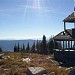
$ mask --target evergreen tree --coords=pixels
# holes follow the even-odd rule
[[[54,50],[54,48],[57,49],[61,48],[61,46],[58,42],[54,42],[53,39],[54,38],[51,38],[48,43],[48,54],[53,54]]]
[[[42,41],[38,41],[37,39],[36,47],[37,53],[41,53],[42,55]]]
[[[23,49],[22,49],[25,53],[25,46],[23,42]]]
[[[48,53],[47,49],[46,40],[46,36],[44,34],[42,42],[42,54],[47,54]]]
[[[50,39],[48,43],[48,54],[53,54],[54,44],[53,40]]]
[[[41,53],[42,55],[42,42],[39,42],[38,45],[38,53]]]
[[[34,42],[31,48],[31,52],[34,53],[35,53],[35,42]]]
[[[22,44],[20,50],[23,51],[23,49]]]
[[[38,54],[39,52],[39,43],[37,39],[36,48]]]
[[[20,50],[19,41],[18,43],[18,49],[17,47],[18,51],[17,49],[18,53]]]
[[[17,48],[16,43],[14,47],[14,52],[17,52],[18,49]]]
[[[0,48],[0,52],[2,52],[2,48]]]
[[[30,49],[29,42],[28,42],[26,50],[26,52],[30,52]]]

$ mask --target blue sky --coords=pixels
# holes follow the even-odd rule
[[[37,38],[35,39],[42,38],[43,35],[46,35],[46,37],[50,37],[51,35],[55,35],[59,33],[61,31],[63,31],[63,22],[62,20],[66,17],[73,12],[74,6],[74,0],[0,0],[0,39],[30,39]],[[67,26],[70,28],[70,26],[73,26],[71,25]]]

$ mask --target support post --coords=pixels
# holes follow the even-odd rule
[[[70,50],[70,41],[68,41],[68,50]]]
[[[71,50],[72,48],[72,40],[71,42]]]
[[[64,50],[64,40],[63,42],[63,52]]]
[[[67,48],[67,40],[66,42],[66,50]]]
[[[66,25],[64,21],[64,32],[66,29]]]
[[[60,47],[59,52],[61,49],[61,40],[60,43]]]

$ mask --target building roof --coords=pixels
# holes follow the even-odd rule
[[[69,15],[69,16],[62,21],[67,22],[75,23],[75,11]]]
[[[75,41],[75,36],[73,39],[72,30],[73,29],[68,29],[66,30],[65,28],[65,30],[61,32],[54,37],[54,40],[63,41],[67,40],[71,40]],[[75,23],[75,11],[69,15],[69,16],[62,21],[66,22]],[[73,32],[75,32],[74,30]],[[75,31],[75,28],[74,29]]]
[[[60,32],[60,33],[55,36],[54,35],[54,40],[60,41],[71,40],[75,40],[75,39],[72,38],[72,29],[68,29],[68,30]],[[69,36],[69,34],[70,34],[70,35]]]

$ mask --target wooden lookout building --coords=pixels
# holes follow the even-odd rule
[[[57,61],[62,62],[66,64],[66,63],[71,65],[75,65],[75,10],[73,13],[68,16],[68,17],[63,20],[64,24],[64,31],[63,31],[58,34],[53,38],[54,42],[57,42],[62,46],[57,49],[54,49],[54,56]],[[67,29],[66,26],[68,23],[73,23],[74,24],[74,28],[70,29]]]

